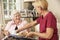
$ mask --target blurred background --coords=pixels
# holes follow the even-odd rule
[[[38,15],[35,11],[33,5],[32,7],[32,3],[36,0],[0,0],[0,37],[1,35],[0,40],[3,36],[1,32],[2,32],[2,29],[4,29],[7,23],[7,22],[11,20],[11,12],[16,9],[16,10],[21,11],[21,13],[22,17],[21,17],[23,21],[24,19],[27,20],[29,22],[33,21],[34,20],[39,16],[36,15]],[[53,12],[56,17],[58,22],[57,21],[58,32],[60,37],[60,0],[47,0],[49,5],[48,8],[49,10]],[[33,29],[32,31],[39,31],[39,28],[38,30],[39,26],[37,29],[36,27],[40,25],[38,25],[34,28]],[[60,40],[60,39],[59,38],[59,40]]]

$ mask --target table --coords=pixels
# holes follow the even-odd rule
[[[33,38],[28,38],[21,36],[14,35],[10,35],[9,38],[12,37],[13,39],[20,40],[36,40]],[[7,39],[6,38],[6,40],[7,40]]]

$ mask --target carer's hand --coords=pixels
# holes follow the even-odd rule
[[[30,32],[25,36],[28,37],[32,37],[34,34],[34,32]]]

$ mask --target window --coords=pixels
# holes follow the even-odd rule
[[[16,0],[3,0],[3,4],[4,14],[5,19],[8,19],[10,17],[12,10],[16,9],[16,5],[14,4],[16,4]]]
[[[11,13],[15,8],[16,10],[16,0],[2,0],[3,2],[3,7],[4,19],[4,24],[6,25],[7,22],[11,20]]]

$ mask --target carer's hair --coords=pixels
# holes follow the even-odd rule
[[[45,0],[40,0],[38,1],[33,3],[33,6],[40,6],[43,10],[47,10],[48,8],[48,2]]]

